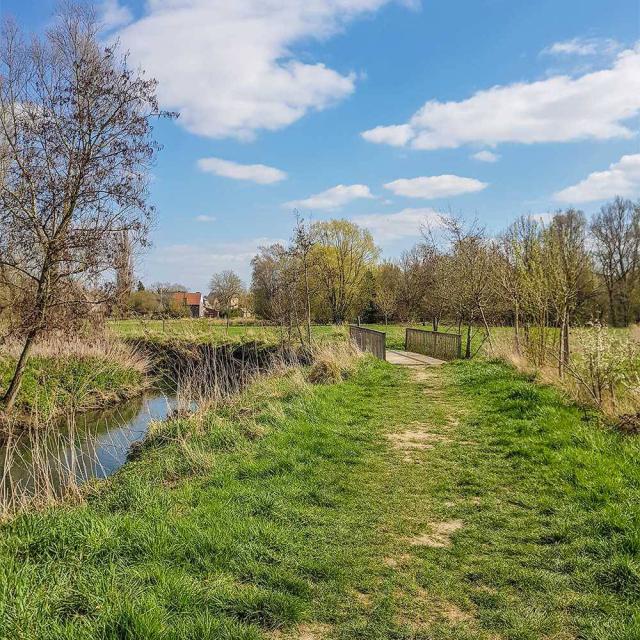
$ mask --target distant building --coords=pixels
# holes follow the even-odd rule
[[[191,317],[196,318],[204,317],[205,313],[204,299],[201,292],[176,292],[172,294],[172,300],[178,305],[188,307]]]
[[[204,317],[211,318],[220,318],[220,310],[213,305],[206,299],[204,301]]]
[[[221,317],[222,312],[221,305],[218,299],[216,298],[211,299],[211,295],[208,300],[205,300],[205,316],[215,318]],[[236,313],[237,316],[245,318],[250,317],[250,311],[242,305],[241,297],[235,296],[230,300],[229,310]]]

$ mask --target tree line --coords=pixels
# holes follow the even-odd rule
[[[595,320],[614,326],[626,326],[640,319],[640,204],[617,196],[589,220],[582,211],[571,208],[543,217],[521,216],[495,237],[478,222],[444,214],[436,228],[424,228],[415,245],[396,260],[379,261],[381,254],[369,231],[343,219],[306,224],[298,217],[290,243],[262,246],[252,262],[251,291],[255,313],[296,333],[309,336],[311,323],[341,323],[360,319],[366,322],[422,322],[437,330],[445,324],[466,335],[466,356],[471,355],[472,333],[481,329],[491,341],[490,325],[512,325],[516,350],[527,353],[536,363],[548,357],[552,345],[560,372],[569,360],[569,330],[573,326]]]

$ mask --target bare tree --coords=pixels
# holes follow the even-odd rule
[[[158,148],[152,137],[151,120],[161,115],[156,98],[156,82],[132,72],[116,47],[102,47],[97,38],[99,26],[91,10],[66,4],[45,36],[25,41],[13,22],[4,22],[0,47],[0,133],[7,149],[3,177],[0,183],[0,264],[20,304],[20,323],[13,331],[23,337],[23,346],[3,401],[7,411],[13,407],[32,344],[45,331],[68,324],[70,315],[112,298],[113,288],[102,287],[100,295],[86,293],[89,286],[94,288],[115,265],[119,237],[126,231],[132,241],[144,242],[152,210],[147,203],[147,172]]]
[[[549,227],[545,232],[545,254],[548,271],[550,297],[553,305],[560,330],[558,357],[558,373],[562,377],[569,362],[570,349],[569,330],[575,314],[580,305],[590,293],[591,285],[591,266],[586,247],[586,221],[582,212],[574,209],[570,209],[556,213]]]
[[[609,323],[615,326],[626,326],[633,320],[632,311],[640,279],[640,203],[636,204],[630,201],[617,197],[611,202],[604,205],[592,221],[591,228],[593,239],[593,254],[601,277],[607,292]]]
[[[228,331],[231,311],[239,305],[240,299],[246,291],[245,285],[237,274],[231,270],[225,270],[212,276],[210,283],[210,294],[209,299],[211,303],[217,304],[221,312],[225,313],[226,317],[226,326]]]
[[[294,229],[293,243],[291,251],[299,263],[304,293],[305,321],[308,344],[311,344],[312,337],[311,326],[311,272],[313,265],[314,256],[312,251],[315,244],[312,227],[305,224],[303,219],[296,212],[296,225]]]
[[[461,219],[451,216],[442,217],[451,246],[450,268],[448,272],[452,303],[459,326],[465,323],[467,327],[465,357],[469,359],[472,355],[471,347],[474,323],[481,323],[485,331],[485,337],[491,344],[491,336],[487,317],[491,304],[492,291],[490,285],[492,266],[492,254],[486,240],[484,228],[479,226],[476,220],[466,225]]]

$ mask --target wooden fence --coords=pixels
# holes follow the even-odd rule
[[[437,332],[417,329],[407,328],[405,338],[405,350],[425,355],[442,360],[451,360],[461,358],[461,335],[459,334]]]
[[[356,343],[360,350],[371,353],[381,360],[386,360],[386,334],[383,332],[353,325],[349,325],[349,330],[350,338]]]

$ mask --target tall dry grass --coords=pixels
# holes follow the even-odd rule
[[[570,359],[563,376],[559,375],[557,363],[557,351],[554,344],[550,344],[543,354],[538,354],[533,358],[524,344],[519,351],[511,334],[503,333],[493,339],[493,346],[487,355],[507,361],[519,370],[536,376],[544,383],[553,385],[562,390],[567,397],[577,402],[594,407],[613,420],[623,416],[640,415],[640,327],[634,326],[627,331],[609,328],[595,322],[570,333]]]
[[[35,358],[58,359],[72,358],[85,359],[95,359],[115,363],[123,367],[145,373],[150,369],[149,359],[136,347],[122,341],[101,335],[89,337],[55,335],[36,342],[31,351],[31,357]],[[21,344],[18,340],[7,339],[0,348],[0,353],[6,357],[17,358],[22,348]]]

